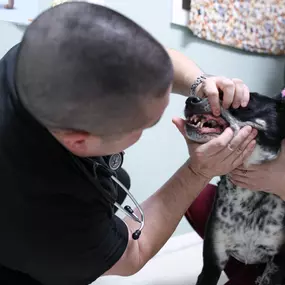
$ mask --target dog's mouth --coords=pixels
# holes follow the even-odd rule
[[[206,135],[220,135],[229,125],[229,123],[225,121],[222,117],[216,117],[210,114],[195,114],[189,117],[188,117],[186,122],[187,126],[187,133],[196,133],[201,135],[205,134]]]
[[[220,135],[230,124],[222,117],[221,116],[217,117],[213,115],[208,113],[203,113],[205,114],[192,114],[188,117],[186,117],[186,124],[185,126],[186,130],[186,134],[190,140],[195,141],[199,143],[204,143]]]
[[[214,116],[212,113],[211,107],[207,98],[201,99],[197,99],[189,97],[186,102],[186,106],[184,110],[185,119],[186,119],[185,129],[187,137],[191,140],[200,143],[205,143],[223,133],[226,128],[229,127],[234,131],[234,135],[243,127],[247,125],[251,126],[256,129],[260,131],[266,131],[266,122],[261,123],[256,120],[252,120],[251,115],[249,115],[248,111],[241,109],[232,110],[230,109],[224,109],[221,105],[221,112],[220,116]],[[243,114],[244,111],[247,116],[248,120],[239,120],[239,114]]]

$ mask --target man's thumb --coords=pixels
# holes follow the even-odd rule
[[[186,133],[185,135],[185,128],[184,130],[185,124],[185,123],[183,119],[175,117],[175,118],[172,119],[172,121],[182,135],[185,137]]]

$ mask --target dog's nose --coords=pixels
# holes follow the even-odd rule
[[[198,97],[192,96],[191,96],[186,100],[186,104],[187,106],[194,105],[198,104],[202,102],[202,99]]]

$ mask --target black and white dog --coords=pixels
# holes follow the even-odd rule
[[[256,192],[233,185],[225,174],[219,181],[214,204],[206,228],[203,252],[203,268],[196,285],[216,285],[224,268],[230,256],[246,264],[266,264],[264,272],[255,282],[259,285],[285,285],[285,202],[275,195],[263,192]],[[257,144],[252,154],[247,161],[246,165],[256,164],[275,159],[281,147],[281,142],[285,137],[285,104],[280,94],[279,96],[272,98],[251,92],[248,106],[235,109],[231,108],[227,110],[221,108],[221,116],[217,117],[212,115],[208,100],[195,97],[191,97],[187,99],[184,112],[187,122],[185,127],[187,136],[193,141],[204,143],[222,133],[225,128],[229,126],[235,131],[246,125],[250,125],[258,130],[258,134],[256,138]]]

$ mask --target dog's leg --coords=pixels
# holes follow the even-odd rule
[[[208,224],[206,232],[204,241],[203,256],[203,260],[204,262],[202,271],[198,278],[196,285],[216,285],[218,282],[222,272],[229,258],[229,256],[227,252],[225,238],[225,234],[219,221],[215,221],[215,217],[211,217]]]
[[[258,277],[256,283],[260,285],[268,284],[271,285],[285,285],[285,246],[284,244],[278,254],[274,256],[270,262],[267,265],[262,275],[263,276]]]
[[[280,271],[280,267],[277,265],[276,258],[273,257],[267,264],[264,271],[262,275],[256,279],[256,284],[259,285],[283,285],[282,281],[283,277],[282,271],[281,273]]]

